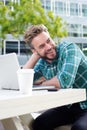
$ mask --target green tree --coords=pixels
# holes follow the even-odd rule
[[[5,7],[1,1],[0,4],[0,38],[4,38],[4,34],[8,33],[9,23],[9,19],[8,21],[7,14],[8,8],[6,6]]]
[[[25,30],[28,29],[26,28],[33,24],[42,24],[46,25],[52,37],[53,38],[58,37],[62,38],[61,37],[67,36],[66,24],[63,20],[63,19],[58,16],[54,16],[52,12],[51,11],[47,12],[45,12],[39,0],[21,0],[19,4],[17,3],[9,3],[8,6],[4,6],[3,3],[0,3],[0,33],[0,37],[5,38],[6,34],[12,34],[12,35],[17,37],[21,34],[23,35]]]

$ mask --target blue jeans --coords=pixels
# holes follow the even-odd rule
[[[71,130],[87,130],[87,110],[82,110],[77,102],[76,104],[74,104],[70,107],[65,106],[53,108],[46,111],[39,116],[35,119],[32,125],[33,130],[55,130],[53,129],[59,126],[70,124],[72,124],[72,126]]]

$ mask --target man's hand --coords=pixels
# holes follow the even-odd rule
[[[61,89],[60,84],[56,76],[54,77],[53,78],[49,80],[44,80],[46,81],[42,82],[43,83],[39,85],[43,86],[55,86],[55,88],[60,89],[60,87]]]
[[[40,85],[45,81],[47,80],[43,77],[42,77],[40,78],[34,82],[34,85]]]

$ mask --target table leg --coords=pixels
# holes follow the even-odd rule
[[[34,119],[32,115],[30,114],[27,114],[23,115],[19,116],[19,117],[23,124],[26,128],[26,130],[32,130],[32,129],[31,125]]]
[[[26,128],[28,128],[28,130],[32,130],[31,124],[32,125],[33,121],[34,121],[34,119],[41,114],[41,111],[38,112],[30,113],[29,114],[21,115],[21,116],[19,116],[20,120],[23,122],[24,126],[26,126]],[[26,130],[27,130],[27,129]]]
[[[1,120],[2,123],[4,127],[4,130],[24,130],[23,125],[21,123],[20,119],[17,117],[12,117],[14,118],[10,118]]]

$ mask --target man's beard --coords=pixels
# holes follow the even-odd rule
[[[52,61],[56,56],[52,58],[48,58],[47,56],[43,56],[38,53],[40,52],[37,52],[38,55],[43,59],[44,59],[48,61]],[[46,54],[46,53],[45,52],[45,54]]]

